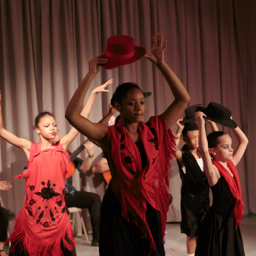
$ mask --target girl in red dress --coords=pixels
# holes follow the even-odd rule
[[[24,174],[16,176],[16,178],[26,178],[26,195],[23,207],[15,219],[15,225],[9,239],[12,243],[10,251],[10,255],[48,256],[75,255],[75,240],[71,224],[66,210],[66,206],[64,196],[65,181],[66,173],[70,173],[69,163],[70,163],[69,155],[66,149],[79,133],[76,129],[72,128],[69,133],[61,138],[59,142],[54,142],[57,132],[57,124],[53,115],[48,112],[43,112],[38,115],[35,120],[35,129],[40,138],[40,142],[34,143],[26,139],[18,137],[5,129],[3,123],[2,115],[1,94],[0,96],[0,136],[7,141],[23,150],[28,160],[27,170]],[[97,93],[107,91],[105,87],[113,81],[108,81],[107,83],[94,89],[87,103],[81,113],[83,116],[88,117]]]

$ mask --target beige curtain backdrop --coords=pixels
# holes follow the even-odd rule
[[[0,86],[2,97],[2,111],[5,127],[18,136],[37,142],[38,138],[33,129],[34,118],[40,111],[50,111],[55,115],[61,135],[66,134],[71,127],[65,119],[64,114],[69,100],[80,82],[88,71],[88,61],[105,50],[107,38],[116,34],[132,35],[136,45],[144,46],[149,54],[151,49],[151,37],[158,32],[163,33],[168,42],[165,54],[166,61],[181,80],[191,95],[191,104],[201,103],[205,106],[212,101],[220,103],[231,109],[233,118],[249,138],[250,142],[244,158],[238,166],[241,182],[245,213],[256,213],[256,177],[254,169],[256,162],[254,155],[256,120],[255,116],[256,82],[256,32],[256,1],[250,0],[109,0],[0,0]],[[107,71],[102,69],[93,82],[89,92],[95,87],[103,83],[108,79],[113,78],[115,82],[109,87],[110,92],[97,96],[90,118],[97,123],[107,112],[112,93],[118,84],[127,81],[137,82],[143,90],[153,92],[152,96],[146,100],[147,108],[145,114],[145,121],[152,115],[161,114],[173,100],[173,96],[164,79],[148,60],[144,59],[136,63]],[[0,143],[0,180],[11,180],[13,176],[20,174],[27,160],[21,150],[7,143],[2,139]],[[180,221],[180,180],[175,160],[170,170],[170,191],[174,198],[168,216],[168,221]],[[25,180],[15,180],[11,191],[0,193],[6,207],[17,213],[23,205],[25,186]],[[103,196],[105,189],[105,185],[101,174],[95,175],[90,171],[84,175],[75,174],[75,186],[81,190],[83,185],[87,190],[96,192]],[[77,139],[71,144],[69,150],[73,151],[85,140],[80,134]],[[234,147],[238,145],[231,131],[225,128],[224,130],[232,135]],[[101,150],[95,146],[95,155],[100,156]],[[174,125],[171,130],[175,131],[177,127]],[[84,151],[81,158],[86,156]]]

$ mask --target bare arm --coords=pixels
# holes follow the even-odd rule
[[[213,132],[215,131],[219,131],[219,130],[216,123],[214,121],[207,119],[207,120],[210,125]]]
[[[178,148],[179,143],[180,141],[180,137],[184,128],[184,125],[179,122],[183,120],[183,118],[179,119],[178,119],[176,123],[178,127],[178,128],[175,135],[176,137],[175,141],[176,145],[176,150],[174,155],[177,160],[178,160],[181,166],[185,165],[184,164],[182,160],[182,153]]]
[[[27,157],[28,160],[29,158],[29,152],[31,144],[31,142],[30,141],[23,138],[20,138],[15,135],[12,133],[6,130],[3,123],[2,112],[2,107],[1,92],[0,95],[0,136],[8,142],[22,149],[25,153]]]
[[[1,242],[0,240],[0,249],[2,252],[0,252],[0,256],[7,256],[6,251],[5,253],[4,248],[5,242]],[[4,251],[2,251],[2,250],[3,250]]]
[[[246,136],[243,132],[239,127],[236,127],[233,131],[239,143],[238,147],[237,147],[233,156],[233,162],[235,166],[239,163],[242,157],[243,156],[249,142],[248,138]]]
[[[92,172],[95,173],[103,173],[110,170],[108,163],[106,159],[107,158],[102,157],[92,168]]]
[[[205,173],[207,177],[209,185],[211,186],[215,185],[218,181],[220,177],[219,171],[217,169],[212,163],[212,161],[209,152],[208,144],[205,127],[205,121],[203,117],[206,115],[202,112],[197,112],[196,115],[196,119],[198,123],[199,127],[199,146],[201,155],[203,160]]]
[[[110,79],[108,82],[102,85],[97,87],[92,91],[88,100],[81,112],[80,115],[81,116],[85,118],[88,118],[90,114],[97,94],[101,92],[106,92],[110,91],[106,89],[106,87],[110,82],[111,84]],[[73,127],[69,132],[68,134],[62,137],[61,142],[64,148],[67,148],[70,143],[75,139],[79,132],[78,130]]]
[[[87,151],[88,155],[87,157],[83,162],[80,168],[80,171],[86,172],[86,171],[90,170],[91,167],[93,162],[94,156],[94,147],[92,142],[88,140],[88,141],[85,142],[84,145]]]
[[[65,116],[72,126],[76,128],[78,131],[91,139],[95,141],[102,141],[105,136],[107,132],[108,128],[105,124],[93,123],[86,118],[80,115],[80,110],[82,106],[84,98],[87,92],[92,81],[96,75],[99,71],[99,65],[105,64],[107,60],[101,60],[100,56],[95,58],[89,62],[89,71],[85,77],[80,84],[78,88],[71,99],[67,108]],[[112,83],[112,80],[105,83],[106,85]]]
[[[175,98],[171,105],[166,109],[164,113],[159,116],[161,117],[165,117],[167,128],[170,128],[176,121],[185,109],[187,105],[190,100],[190,97],[187,91],[179,79],[176,75],[167,64],[164,59],[164,53],[167,42],[166,40],[162,47],[163,41],[163,36],[158,33],[157,38],[153,37],[153,46],[151,51],[151,55],[146,55],[145,57],[155,64],[165,78]]]

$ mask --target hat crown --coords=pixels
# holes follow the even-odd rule
[[[199,104],[196,104],[194,105],[193,105],[185,109],[185,117],[183,119],[183,123],[196,122],[195,116],[196,108],[203,105]]]
[[[115,35],[108,38],[107,43],[106,49],[104,53],[101,57],[103,59],[108,59],[108,62],[106,64],[102,65],[102,68],[106,69],[110,69],[128,64],[132,63],[144,57],[145,53],[146,53],[146,49],[140,46],[138,46],[134,45],[134,40],[132,37],[124,35]]]
[[[195,109],[189,108],[187,109],[185,109],[185,118],[195,117]]]
[[[132,37],[123,35],[116,35],[109,38],[108,38],[107,42],[107,46],[106,48],[107,52],[114,54],[126,54],[133,53],[134,51],[134,40]]]
[[[225,107],[217,103],[213,102],[210,102],[205,110],[205,114],[213,118],[225,120],[230,119],[231,113],[231,111]]]

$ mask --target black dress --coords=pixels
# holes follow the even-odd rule
[[[99,249],[100,256],[148,256],[151,243],[150,245],[150,240],[142,238],[142,234],[138,227],[133,223],[126,221],[121,215],[121,206],[112,189],[112,183],[111,181],[104,196],[101,208],[100,242]],[[155,251],[150,256],[163,256],[165,255],[163,243],[161,240],[161,220],[159,211],[155,210],[148,202],[147,205],[146,219],[154,240],[156,247]],[[142,142],[140,141],[136,143],[142,158],[142,166],[146,165],[146,155]]]
[[[244,251],[240,228],[236,226],[234,216],[234,209],[235,201],[224,178],[221,176],[219,180],[215,185],[211,187],[213,195],[213,203],[209,211],[205,217],[199,231],[199,236],[195,256],[245,256]]]

